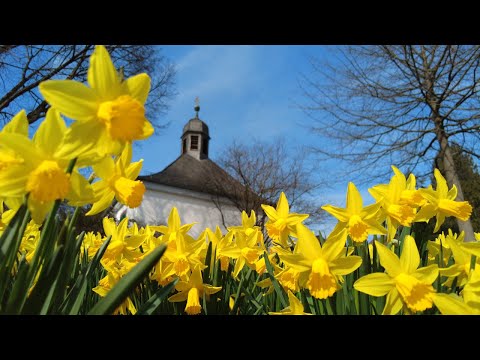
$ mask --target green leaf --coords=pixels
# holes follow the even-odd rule
[[[160,260],[166,249],[166,245],[161,245],[155,249],[140,262],[116,284],[107,295],[102,299],[90,310],[89,315],[100,315],[111,314],[130,294],[151,270],[156,263]]]
[[[274,271],[272,266],[268,258],[268,256],[266,252],[265,251],[263,255],[265,259],[265,262],[268,274],[271,280],[275,290],[278,296],[283,307],[285,308],[288,306],[288,302],[285,299],[284,294],[282,290],[280,285],[274,276]]]
[[[153,314],[177,283],[180,280],[177,278],[171,282],[167,285],[161,288],[153,295],[138,309],[136,315],[149,315]]]
[[[212,242],[209,242],[205,259],[205,265],[207,266],[204,270],[203,275],[204,279],[204,283],[210,283],[210,275],[211,267],[212,247]]]
[[[20,246],[25,229],[29,220],[29,213],[26,206],[22,205],[18,210],[4,231],[0,239],[0,299],[3,299],[7,288],[7,285],[11,283],[12,272],[14,264],[17,258],[18,251]]]
[[[61,244],[54,252],[53,256],[48,259],[41,270],[39,277],[31,293],[27,299],[24,309],[22,311],[23,314],[39,314],[41,313],[46,314],[50,306],[57,280],[57,276],[64,256],[64,248]]]
[[[7,314],[18,314],[23,306],[25,302],[28,295],[28,291],[27,284],[25,280],[29,270],[29,266],[25,259],[23,255],[19,262],[18,270],[12,290],[10,294],[5,312]]]
[[[108,236],[107,238],[97,251],[96,253],[90,262],[84,274],[79,276],[77,280],[71,290],[67,295],[64,302],[61,307],[60,310],[62,313],[71,315],[78,314],[82,305],[87,288],[88,281],[92,276],[94,274],[100,263],[100,261],[104,254],[111,240],[111,236]],[[87,257],[87,254],[83,255]]]

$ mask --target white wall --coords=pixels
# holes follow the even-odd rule
[[[226,230],[222,223],[222,218],[221,213],[213,201],[211,195],[196,192],[167,186],[144,182],[147,189],[144,195],[143,202],[138,208],[132,209],[122,205],[116,213],[117,220],[126,212],[126,216],[130,219],[135,220],[143,224],[154,225],[162,225],[166,224],[172,207],[177,207],[181,220],[182,224],[197,222],[188,233],[195,238],[208,226],[214,231],[217,224],[225,234]],[[227,226],[241,225],[241,213],[228,199],[223,198],[220,205]]]

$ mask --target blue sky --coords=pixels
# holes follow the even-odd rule
[[[177,65],[176,87],[178,95],[171,103],[170,109],[167,114],[161,121],[169,121],[171,125],[160,134],[144,141],[141,147],[136,150],[134,157],[144,159],[143,175],[160,171],[180,155],[180,138],[184,124],[194,116],[194,100],[197,95],[200,99],[200,118],[208,124],[210,131],[210,157],[214,159],[234,140],[247,143],[254,138],[269,139],[279,136],[287,137],[289,146],[293,149],[318,144],[319,138],[312,134],[309,128],[311,121],[294,103],[303,100],[298,83],[301,73],[309,73],[310,67],[308,57],[313,55],[320,57],[328,56],[328,49],[324,46],[201,46],[180,46],[161,46],[162,53]],[[327,203],[344,207],[347,182],[338,181],[331,184],[331,188],[318,192],[318,207]],[[344,170],[338,163],[332,164],[325,163],[317,171],[334,179],[336,171]],[[329,216],[330,221],[318,225],[316,230],[329,231],[337,221]],[[373,202],[365,188],[359,188],[367,203]]]

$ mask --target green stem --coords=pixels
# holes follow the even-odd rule
[[[470,269],[472,272],[475,268],[476,261],[476,257],[477,256],[473,255],[471,256]]]

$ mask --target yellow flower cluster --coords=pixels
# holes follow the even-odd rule
[[[388,241],[392,241],[400,225],[409,227],[415,222],[427,222],[436,216],[436,224],[433,232],[437,232],[447,216],[453,216],[463,221],[468,220],[473,209],[467,201],[455,201],[457,194],[457,189],[455,185],[449,190],[445,179],[437,168],[434,172],[437,186],[434,191],[432,187],[416,189],[416,180],[414,175],[410,174],[408,178],[396,167],[392,166],[394,173],[389,183],[377,185],[368,190],[376,201],[374,204],[364,207],[362,197],[353,183],[349,182],[346,199],[346,208],[341,208],[330,205],[326,205],[321,208],[335,217],[338,221],[336,231],[345,228],[353,241],[358,242],[366,241],[369,235],[387,234]],[[381,225],[382,221],[386,223],[386,228]]]
[[[115,197],[119,202],[130,207],[139,207],[146,187],[139,181],[135,181],[142,167],[142,162],[131,163],[131,147],[133,141],[145,139],[153,134],[153,127],[146,118],[144,106],[150,87],[150,77],[146,74],[140,74],[124,80],[115,68],[105,47],[97,46],[92,54],[88,71],[88,86],[72,80],[49,80],[39,84],[39,91],[50,106],[45,119],[30,140],[28,132],[28,119],[24,110],[20,111],[0,132],[0,205],[6,204],[9,209],[17,210],[26,199],[33,220],[40,226],[56,201],[66,200],[73,206],[93,205],[88,215],[93,215],[107,208]],[[77,170],[91,165],[100,180],[91,185]],[[72,125],[67,127],[62,115],[72,120]]]

